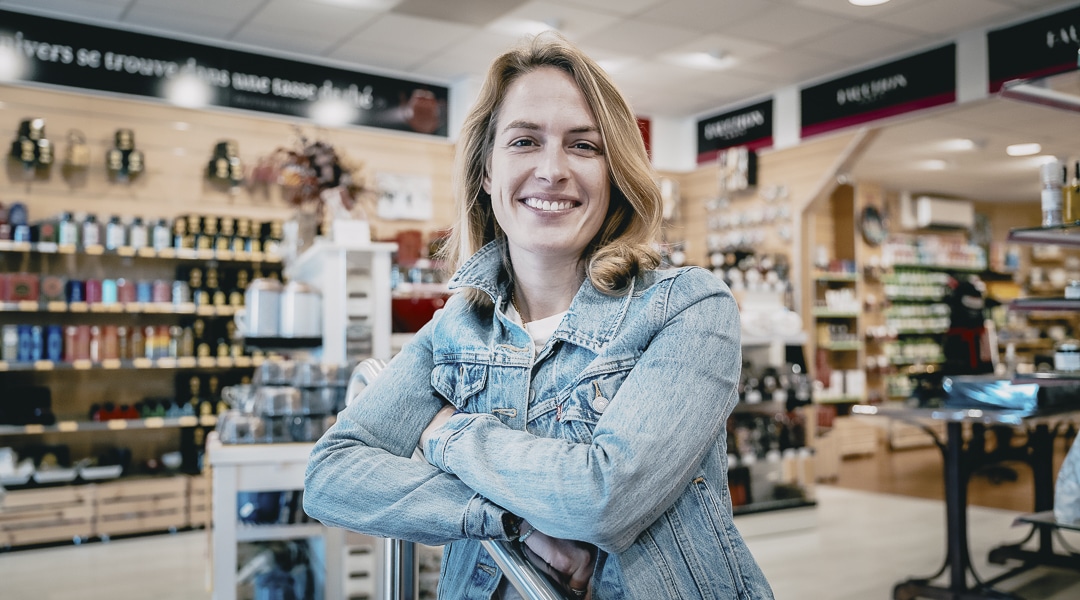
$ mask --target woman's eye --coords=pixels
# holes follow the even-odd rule
[[[601,154],[600,149],[595,145],[589,142],[576,142],[572,147],[577,150],[580,150],[597,154]]]
[[[535,145],[533,141],[529,139],[519,139],[511,142],[510,145],[512,147],[524,147],[531,146]]]

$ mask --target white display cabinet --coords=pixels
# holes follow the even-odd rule
[[[319,239],[285,268],[286,278],[315,286],[321,292],[322,303],[323,333],[321,351],[323,363],[342,364],[367,356],[388,360],[392,357],[391,340],[392,321],[390,276],[392,263],[392,254],[398,247],[393,243],[372,243],[353,245],[330,242]],[[356,334],[370,332],[370,349],[349,347]]]

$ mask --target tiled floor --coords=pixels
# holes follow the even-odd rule
[[[818,487],[817,527],[800,531],[752,538],[748,541],[780,600],[863,600],[891,598],[892,585],[909,575],[931,575],[940,565],[944,551],[944,509],[939,501],[822,486]],[[116,540],[110,542],[0,553],[0,598],[7,600],[124,600],[128,599],[185,600],[208,600],[207,579],[208,534],[203,531]],[[970,510],[971,550],[979,575],[987,579],[1002,568],[986,564],[987,550],[1005,541],[1019,540],[1025,531],[1010,526],[1016,512],[976,507]],[[1036,582],[1025,585],[1023,578],[1011,582],[1024,599],[1064,600],[1080,598],[1080,574],[1043,572]],[[1074,536],[1067,541],[1080,548],[1080,537]]]

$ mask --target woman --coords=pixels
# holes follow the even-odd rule
[[[631,110],[602,69],[558,35],[543,35],[496,59],[460,137],[455,195],[459,213],[448,258],[458,269],[450,284],[457,292],[315,446],[306,479],[305,510],[326,524],[429,544],[445,544],[439,587],[439,598],[516,598],[478,539],[520,539],[529,558],[564,586],[572,597],[647,599],[690,598],[772,598],[770,588],[733,524],[726,475],[725,422],[736,401],[740,362],[738,310],[727,288],[704,269],[660,270],[651,244],[660,224],[661,198]],[[418,444],[428,462],[408,460]]]

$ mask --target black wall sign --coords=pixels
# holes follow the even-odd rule
[[[0,10],[0,81],[33,82],[156,98],[186,107],[220,106],[300,117],[331,125],[361,125],[447,136],[447,113],[448,91],[447,87],[385,77],[125,31]]]
[[[715,160],[719,151],[730,147],[745,146],[752,150],[771,146],[773,142],[773,99],[764,102],[704,119],[697,122],[697,163],[702,164]]]
[[[987,34],[990,93],[997,93],[1007,81],[1041,77],[1077,69],[1080,47],[1080,6],[1007,28],[991,31]]]
[[[801,90],[801,135],[805,137],[925,108],[955,102],[956,98],[956,44],[945,46],[807,88]]]

